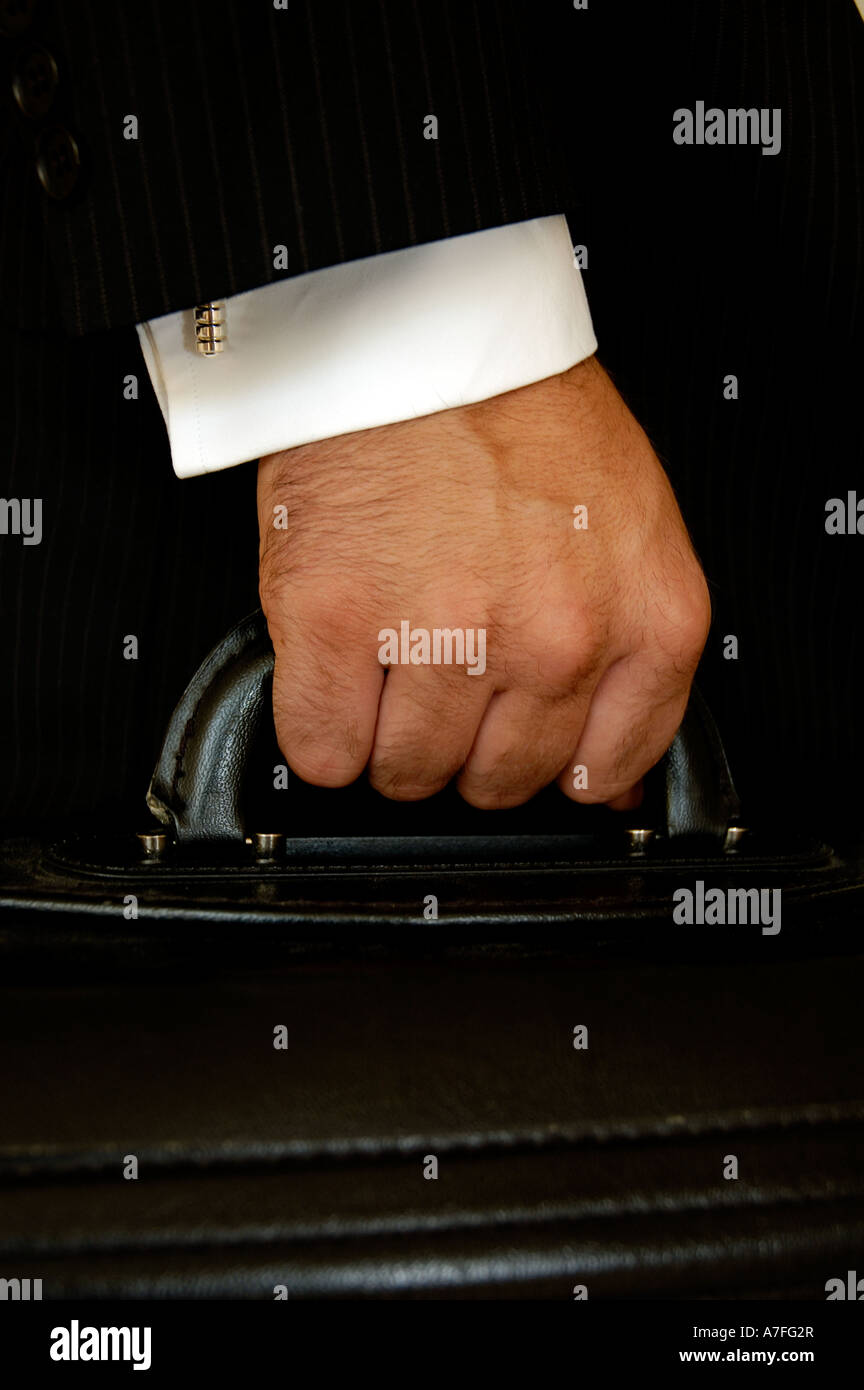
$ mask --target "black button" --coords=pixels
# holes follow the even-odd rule
[[[0,34],[12,37],[19,35],[28,28],[33,18],[35,7],[35,0],[0,0]]]
[[[80,157],[76,141],[68,131],[60,127],[53,127],[40,136],[37,149],[36,171],[42,187],[49,197],[59,200],[68,197],[76,185],[79,177]]]
[[[27,116],[35,119],[43,116],[50,110],[58,80],[57,66],[52,55],[43,48],[32,48],[18,60],[13,81],[13,93],[19,109]]]

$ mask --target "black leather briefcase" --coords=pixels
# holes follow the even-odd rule
[[[745,823],[717,729],[696,690],[672,748],[649,780],[645,802],[634,817],[576,805],[553,787],[514,811],[484,812],[470,808],[451,788],[422,803],[392,803],[360,783],[341,791],[316,789],[288,777],[269,716],[273,655],[263,616],[259,611],[235,627],[203,662],[174,711],[146,798],[154,819],[140,834],[70,836],[48,845],[9,843],[4,847],[1,907],[6,908],[3,948],[25,954],[37,939],[52,942],[54,951],[110,953],[113,943],[157,959],[161,953],[227,942],[229,952],[301,947],[341,938],[360,948],[387,941],[399,944],[433,935],[437,946],[601,942],[611,947],[649,940],[652,953],[671,949],[676,959],[692,950],[765,946],[771,960],[801,937],[818,950],[858,942],[853,922],[864,892],[860,842],[835,846]],[[674,892],[686,888],[695,895],[731,887],[782,892],[782,924],[769,948],[771,930],[687,931],[673,921]],[[59,914],[76,915],[74,939]],[[194,937],[177,927],[180,922],[195,923]]]
[[[10,840],[0,855],[0,1037],[5,1075],[0,1138],[0,1274],[43,1279],[43,1297],[814,1297],[854,1265],[864,1231],[864,1050],[860,1037],[861,846],[782,841],[744,819],[715,727],[698,695],[635,820],[576,806],[553,789],[516,812],[474,812],[449,793],[412,806],[390,804],[361,785],[333,794],[284,779],[268,713],[272,654],[260,613],[234,629],[198,670],[171,719],[147,799],[155,820],[140,836],[70,836],[50,844]],[[700,903],[711,890],[781,894],[779,931],[768,922],[675,922],[672,906],[684,888]]]

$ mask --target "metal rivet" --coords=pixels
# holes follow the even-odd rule
[[[637,854],[644,853],[648,846],[655,836],[655,831],[651,828],[639,827],[641,828],[628,828],[627,833],[630,841],[631,853]]]
[[[255,849],[256,859],[265,860],[273,859],[284,844],[285,838],[284,832],[268,833],[257,832],[252,835],[252,841]]]
[[[727,852],[734,851],[748,832],[746,828],[741,826],[728,826],[724,843],[724,850]]]
[[[166,831],[148,831],[138,833],[137,838],[144,852],[147,857],[157,857],[164,852],[169,843],[169,837]]]

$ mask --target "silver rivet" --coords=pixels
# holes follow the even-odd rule
[[[653,840],[655,833],[654,829],[641,827],[639,828],[628,828],[627,832],[630,842],[631,853],[637,854],[644,853],[651,841]]]
[[[285,838],[284,832],[267,833],[255,832],[251,838],[255,849],[256,859],[265,860],[274,858],[283,845]]]
[[[157,857],[162,854],[169,844],[169,835],[164,831],[138,832],[137,837],[146,857]]]
[[[734,851],[748,832],[746,828],[741,826],[728,826],[724,843],[724,850],[727,852]]]

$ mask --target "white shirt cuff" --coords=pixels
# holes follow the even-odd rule
[[[195,352],[192,310],[172,313],[137,326],[144,357],[167,427],[175,472],[182,477],[214,471],[297,445],[475,403],[563,372],[596,351],[597,344],[565,217],[552,216],[451,238],[322,269],[251,290],[225,300],[225,350],[209,358]]]

